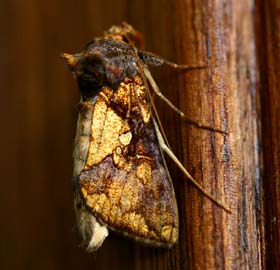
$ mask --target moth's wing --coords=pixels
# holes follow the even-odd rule
[[[178,240],[178,217],[177,206],[173,188],[167,168],[157,139],[153,122],[151,117],[144,85],[140,77],[133,79],[127,79],[114,91],[108,88],[103,89],[96,100],[93,111],[90,145],[85,168],[81,173],[79,179],[81,193],[87,206],[98,220],[112,230],[122,233],[132,238],[154,245],[170,246]]]

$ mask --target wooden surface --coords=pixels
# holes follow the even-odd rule
[[[257,32],[258,52],[261,78],[261,82],[262,116],[262,127],[264,158],[264,164],[265,168],[263,181],[264,185],[265,207],[265,214],[264,216],[266,228],[265,237],[266,241],[265,258],[267,269],[280,269],[280,199],[280,145],[280,122],[279,118],[280,114],[280,86],[279,82],[280,74],[280,2],[275,0],[269,1],[258,1],[257,9],[261,12],[263,20],[257,21]]]
[[[280,269],[280,245],[279,162],[280,123],[278,118],[280,101],[279,88],[280,49],[279,0],[260,1],[179,0],[149,1],[104,0],[71,2],[66,0],[58,1],[7,0],[0,3],[1,55],[0,73],[1,83],[1,162],[2,182],[0,198],[1,212],[0,232],[1,236],[0,255],[1,269],[161,269]],[[145,37],[147,49],[177,63],[188,64],[207,64],[207,69],[187,72],[178,72],[168,69],[152,69],[154,76],[163,92],[192,119],[229,131],[228,136],[195,128],[185,123],[162,102],[157,102],[160,115],[173,150],[189,171],[211,194],[231,207],[231,216],[216,206],[193,187],[171,161],[167,159],[174,185],[178,202],[180,219],[180,238],[178,246],[168,250],[145,247],[121,237],[112,234],[96,254],[87,254],[80,248],[74,217],[71,180],[72,168],[72,151],[77,113],[75,106],[79,98],[75,81],[58,54],[62,52],[76,53],[90,40],[113,24],[118,24],[125,20],[141,31]]]

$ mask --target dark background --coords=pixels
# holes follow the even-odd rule
[[[79,240],[74,217],[71,180],[72,174],[72,150],[77,114],[75,106],[79,99],[77,87],[72,75],[60,57],[61,52],[78,53],[94,36],[100,35],[112,25],[127,21],[142,32],[145,28],[151,31],[144,33],[148,49],[169,58],[173,57],[166,51],[155,50],[156,45],[152,43],[152,36],[164,43],[166,48],[173,46],[172,33],[165,32],[166,20],[166,12],[175,9],[170,1],[163,1],[161,6],[157,6],[151,1],[115,1],[111,0],[93,1],[55,1],[10,0],[0,2],[0,60],[1,102],[0,112],[1,122],[1,166],[1,182],[0,209],[1,213],[0,230],[0,269],[131,269],[135,260],[133,251],[135,244],[125,239],[114,236],[107,239],[101,249],[95,254],[88,254],[79,247]],[[152,250],[140,246],[148,252]]]

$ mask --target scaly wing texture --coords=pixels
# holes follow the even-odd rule
[[[178,219],[177,206],[172,184],[158,143],[150,110],[146,89],[140,76],[134,78],[126,78],[115,91],[108,87],[103,87],[92,108],[93,112],[88,156],[79,178],[81,193],[87,206],[98,220],[109,228],[133,238],[155,245],[170,246],[178,240]]]

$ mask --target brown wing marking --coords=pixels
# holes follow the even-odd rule
[[[85,167],[80,176],[80,184],[81,192],[89,209],[93,212],[97,219],[111,229],[152,244],[169,246],[175,243],[178,237],[178,219],[177,206],[172,184],[161,152],[158,143],[148,107],[148,101],[143,89],[143,85],[140,76],[133,79],[126,79],[117,90],[103,89],[95,103],[93,111],[93,122],[91,130],[91,138],[88,157]]]

